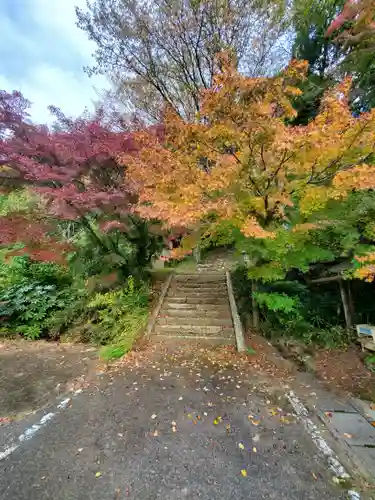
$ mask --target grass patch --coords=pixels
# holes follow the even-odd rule
[[[248,346],[246,350],[247,354],[250,355],[256,355],[256,353],[255,349],[254,349],[250,346]]]

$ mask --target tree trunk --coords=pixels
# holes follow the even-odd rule
[[[350,281],[347,281],[348,301],[349,309],[352,321],[356,322],[356,318],[355,307],[353,299],[351,283]]]
[[[258,291],[257,290],[257,285],[255,281],[253,281],[252,284],[252,310],[253,328],[258,332],[260,328],[259,311],[258,305],[254,296],[254,292]]]
[[[346,324],[346,326],[349,330],[352,326],[352,320],[349,305],[347,294],[344,284],[342,279],[339,280],[339,285],[341,297],[343,305],[344,312]]]

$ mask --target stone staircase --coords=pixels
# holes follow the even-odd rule
[[[197,340],[208,340],[216,344],[235,344],[235,335],[227,288],[226,277],[224,273],[197,274],[178,274],[173,276],[157,317],[152,335],[161,339],[175,338]]]

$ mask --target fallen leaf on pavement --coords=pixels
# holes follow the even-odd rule
[[[332,480],[335,484],[339,484],[345,480],[342,478],[340,478],[336,476],[335,475],[332,479]]]
[[[280,419],[281,422],[286,424],[290,424],[291,422],[287,417],[283,416],[281,416]]]

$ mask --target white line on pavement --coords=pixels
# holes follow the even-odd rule
[[[0,461],[6,458],[19,448],[20,444],[30,439],[44,426],[54,418],[56,414],[52,412],[46,414],[41,418],[39,422],[26,429],[23,433],[18,436],[18,444],[15,443],[11,445],[5,447],[0,453]],[[68,405],[72,398],[66,398],[57,405],[57,410],[62,410],[66,409]],[[82,389],[79,389],[74,392],[74,395],[79,395],[82,391]]]
[[[295,394],[292,390],[286,394],[286,395],[293,408],[295,413],[302,422],[305,428],[310,435],[313,441],[321,453],[323,454],[327,461],[329,467],[338,479],[349,479],[350,476],[340,462],[326,441],[321,435],[319,429],[309,417],[309,413],[308,410]],[[348,495],[351,500],[360,500],[360,494],[353,490],[348,491]]]

